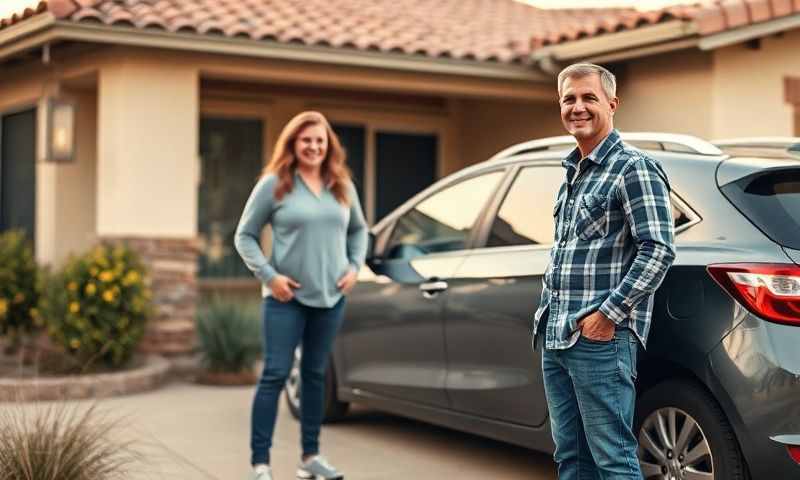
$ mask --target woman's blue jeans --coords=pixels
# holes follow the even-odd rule
[[[550,414],[552,435],[556,446],[554,455],[560,480],[608,480],[631,479],[642,480],[637,454],[637,441],[633,433],[633,424],[635,400],[635,380],[637,368],[638,340],[627,328],[617,328],[614,339],[608,342],[593,341],[582,336],[574,346],[565,350],[543,350],[543,363],[544,385]]]
[[[291,369],[296,346],[302,342],[303,350],[301,365],[301,438],[303,455],[311,455],[319,452],[319,437],[323,414],[325,373],[335,337],[342,323],[345,297],[331,308],[318,308],[306,306],[294,300],[284,303],[267,296],[263,305],[264,344],[265,348],[265,366],[257,388],[252,408],[251,427],[251,464],[269,463],[269,456],[276,419],[279,398]]]

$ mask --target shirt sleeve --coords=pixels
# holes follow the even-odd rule
[[[641,157],[632,162],[624,175],[617,193],[637,251],[630,268],[620,283],[604,301],[599,310],[607,317],[617,324],[628,318],[634,307],[654,292],[662,282],[675,257],[674,240],[674,229],[669,195],[670,189],[666,176],[658,165],[649,158]]]
[[[357,273],[364,264],[366,257],[368,242],[368,229],[355,187],[351,183],[350,190],[350,218],[347,230],[347,253],[349,263]]]
[[[269,283],[278,273],[269,263],[261,248],[260,242],[261,232],[265,225],[270,222],[275,205],[274,193],[275,177],[262,178],[255,186],[245,206],[234,236],[235,248],[246,265],[254,274],[258,278],[265,284]]]

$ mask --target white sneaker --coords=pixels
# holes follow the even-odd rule
[[[300,462],[297,472],[297,478],[303,480],[343,480],[344,476],[323,457],[320,455],[316,455],[304,462]]]
[[[264,470],[256,471],[254,470],[248,480],[273,480],[271,473],[271,469],[272,468],[268,467]]]

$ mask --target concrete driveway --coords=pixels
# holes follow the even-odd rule
[[[548,480],[557,478],[549,456],[506,444],[356,407],[346,421],[324,427],[321,441],[323,452],[345,473],[348,480],[440,480],[444,479],[475,480],[497,479],[510,480]],[[172,383],[155,392],[100,401],[101,408],[125,417],[126,435],[137,439],[146,462],[132,478],[136,480],[181,479],[237,480],[247,478],[249,451],[248,444],[250,409],[253,387],[209,387],[183,383]],[[272,452],[272,462],[276,480],[293,479],[299,452],[299,427],[281,402],[281,409]]]

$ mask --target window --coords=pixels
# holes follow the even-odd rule
[[[466,244],[472,229],[482,209],[493,193],[503,175],[503,171],[494,171],[458,183],[438,192],[424,200],[397,220],[385,251],[387,259],[409,259],[426,254],[460,250],[466,248]]]
[[[508,192],[494,221],[487,242],[487,247],[494,247],[524,245],[547,245],[553,243],[554,231],[553,205],[560,186],[564,180],[565,176],[563,168],[554,166],[526,167],[520,171]]]
[[[800,169],[792,167],[758,172],[728,184],[721,188],[724,195],[754,224],[771,239],[780,245],[793,249],[800,249]]]

